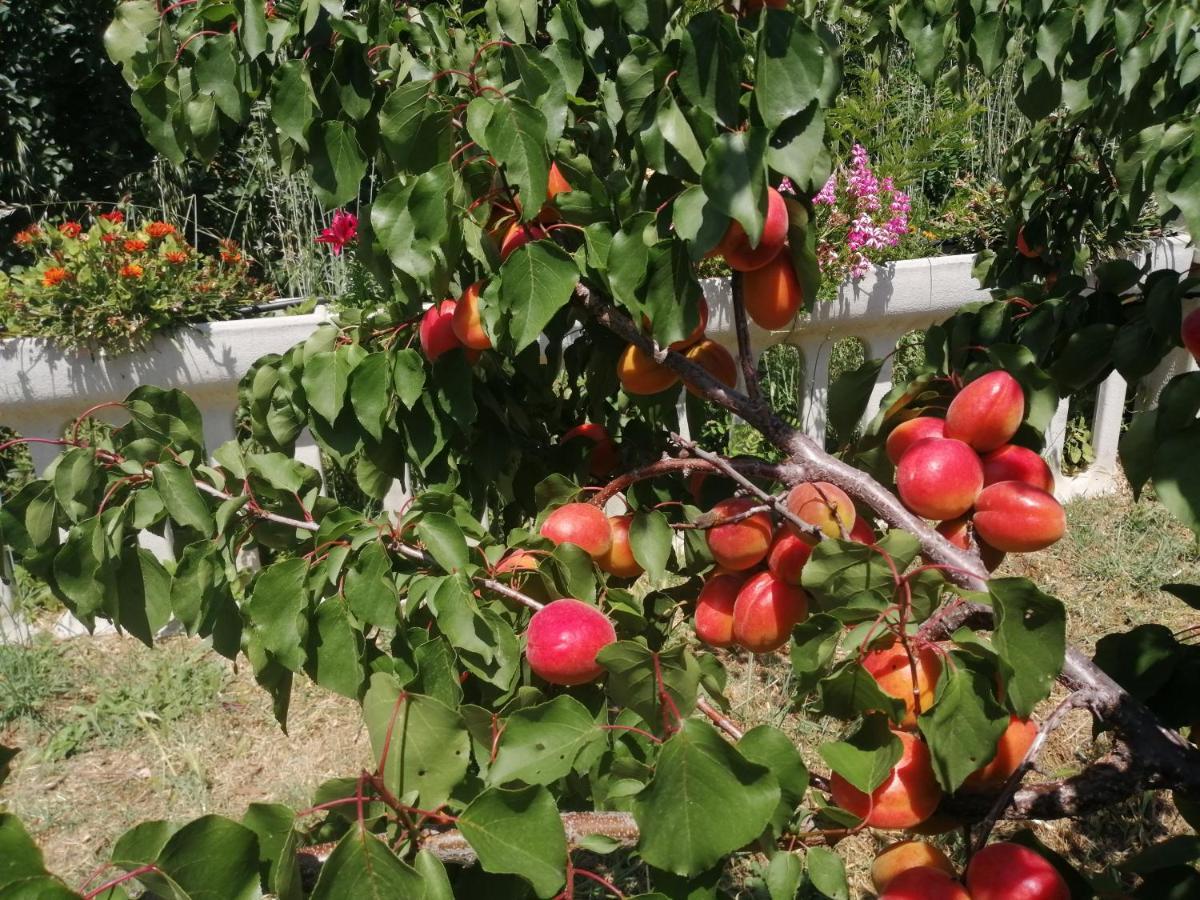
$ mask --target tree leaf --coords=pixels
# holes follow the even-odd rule
[[[738,751],[750,761],[764,766],[774,774],[780,786],[780,800],[771,822],[777,833],[781,833],[797,807],[803,799],[809,783],[808,771],[793,740],[776,727],[763,723],[747,731],[737,743]]]
[[[309,159],[314,190],[322,205],[328,208],[343,206],[358,195],[360,185],[366,174],[367,163],[351,125],[340,121],[326,121],[321,124],[312,137]]]
[[[733,19],[721,10],[711,9],[692,16],[680,38],[678,85],[685,98],[717,122],[731,128],[739,126],[739,72],[742,50]]]
[[[367,433],[377,441],[382,440],[390,405],[394,362],[387,353],[375,352],[364,358],[352,371],[349,378],[349,397],[357,419]]]
[[[663,578],[672,554],[673,533],[665,516],[657,510],[640,510],[635,514],[630,527],[629,537],[634,558],[646,571],[652,582],[658,582]]]
[[[791,11],[767,9],[760,31],[756,64],[754,101],[768,128],[775,129],[788,119],[800,113],[820,98],[827,63],[828,50],[809,25]]]
[[[616,704],[632,709],[654,728],[673,727],[679,718],[687,718],[695,706],[701,671],[694,655],[682,644],[657,653],[635,641],[618,641],[603,648],[595,659],[608,670],[607,692]],[[659,687],[659,671],[663,688],[674,706],[664,705]]]
[[[498,786],[514,781],[521,781],[528,785],[549,784],[567,775],[575,766],[576,759],[588,748],[603,740],[603,734],[592,715],[582,703],[567,695],[561,695],[545,703],[519,710],[505,718],[496,756],[488,771],[488,782]]]
[[[818,847],[809,848],[806,858],[808,866],[808,881],[822,896],[835,900],[849,900],[849,889],[844,860],[830,848]]]
[[[523,208],[531,213],[545,204],[550,161],[546,143],[547,123],[541,111],[527,101],[516,97],[506,97],[493,104],[490,116],[485,128],[485,147],[503,166],[509,179],[519,190]]]
[[[417,872],[397,857],[378,836],[355,824],[340,841],[324,864],[310,900],[393,900],[397,898],[420,897],[424,895],[423,880]]]
[[[547,898],[556,894],[566,881],[567,848],[565,831],[554,799],[545,787],[535,786],[513,791],[491,788],[481,793],[457,818],[457,825],[478,856],[484,871],[516,874],[530,882],[539,897]]]
[[[313,630],[309,634],[310,644],[308,658],[312,678],[319,685],[343,696],[357,699],[365,677],[363,662],[364,647],[362,635],[349,621],[344,603],[338,597],[327,599],[317,607]]]
[[[751,127],[745,131],[719,135],[708,147],[701,181],[705,193],[716,209],[741,223],[753,247],[757,246],[763,231],[767,202],[767,188],[765,158],[767,133],[764,129]]]
[[[406,408],[412,409],[424,390],[426,376],[425,367],[419,352],[414,349],[406,348],[395,353],[392,376],[399,398]]]
[[[417,533],[426,549],[442,569],[451,574],[462,571],[466,571],[469,567],[468,549],[465,538],[461,529],[450,516],[437,512],[424,514],[416,525]]]
[[[555,313],[569,302],[579,279],[578,269],[568,255],[558,247],[545,241],[536,241],[524,245],[511,254],[502,266],[499,299],[500,308],[505,318],[508,349],[517,354],[536,340]]]
[[[170,896],[178,896],[178,890],[191,900],[239,900],[260,897],[257,839],[253,831],[236,822],[218,815],[207,815],[186,824],[170,836],[154,863],[163,875],[148,873],[138,877],[150,890]],[[164,889],[166,879],[176,890]]]
[[[41,852],[16,816],[10,813],[0,813],[0,889],[18,880],[46,874]]]
[[[989,674],[959,663],[945,674],[939,684],[935,702],[931,709],[924,710],[919,718],[919,727],[929,746],[934,770],[939,782],[947,792],[954,792],[970,774],[986,765],[996,755],[997,743],[1011,720],[1008,712],[994,699],[992,682]]]
[[[856,659],[847,659],[833,669],[831,674],[819,682],[820,708],[823,714],[845,719],[851,719],[864,712],[881,711],[895,722],[900,722],[904,713],[904,702],[882,691],[875,680]]]
[[[1065,637],[1066,611],[1061,601],[1044,593],[1025,578],[993,578],[988,585],[996,617],[993,644],[1007,668],[1005,685],[1008,704],[1020,718],[1028,718],[1036,705],[1048,696],[1054,681],[1061,671],[1065,657]]]
[[[820,746],[819,753],[831,769],[864,793],[870,793],[888,778],[892,769],[901,758],[903,750],[901,742],[893,733],[886,717],[877,714],[866,716],[857,730],[844,740],[828,742]]]
[[[345,401],[351,367],[346,354],[333,350],[316,353],[306,359],[301,376],[301,382],[309,405],[331,425],[335,423]]]
[[[153,481],[170,517],[180,525],[194,529],[205,536],[212,536],[215,524],[207,504],[201,495],[190,470],[174,462],[161,462],[153,468]]]
[[[309,595],[306,584],[308,561],[298,558],[276,562],[259,573],[252,584],[244,610],[252,626],[262,641],[262,645],[284,666],[292,671],[300,671],[306,659],[305,648],[308,626]]]

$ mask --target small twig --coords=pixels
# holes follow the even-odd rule
[[[735,723],[722,713],[705,698],[698,698],[696,707],[702,712],[721,730],[736,742],[741,740],[745,732]]]
[[[687,474],[698,471],[724,473],[723,469],[713,463],[697,458],[664,456],[662,459],[614,478],[586,502],[603,507],[608,500],[624,491],[634,483],[666,474]],[[725,462],[740,472],[777,481],[783,481],[789,472],[787,466],[769,463],[756,459],[732,459]]]

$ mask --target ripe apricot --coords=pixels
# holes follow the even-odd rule
[[[1042,457],[1032,450],[1016,445],[1006,444],[983,455],[981,459],[984,475],[984,487],[1003,481],[1020,481],[1051,493],[1054,488],[1054,479],[1050,468]]]
[[[719,523],[707,529],[706,538],[710,551],[718,565],[729,571],[741,571],[757,565],[767,554],[772,538],[773,531],[769,515],[765,512],[759,512],[739,521],[720,524],[721,520],[737,516],[758,505],[754,499],[743,497],[737,497],[722,501],[714,506],[712,512]]]
[[[607,617],[597,608],[577,600],[568,598],[553,601],[533,614],[526,633],[526,658],[533,673],[553,684],[576,685],[592,681],[602,675],[605,669],[596,662],[596,655],[604,647],[616,641],[615,629]]]
[[[949,874],[936,867],[915,867],[907,870],[896,877],[887,889],[879,895],[878,900],[972,900],[971,896],[963,886]]]
[[[673,370],[657,362],[649,355],[645,353],[635,344],[628,344],[618,361],[617,374],[623,388],[627,393],[637,395],[647,395],[656,394],[671,388],[679,382],[680,376]]]
[[[811,555],[813,546],[808,539],[798,536],[788,529],[779,529],[767,555],[767,565],[770,572],[787,584],[801,585],[803,567]]]
[[[898,493],[905,506],[920,517],[942,520],[959,517],[971,509],[983,486],[983,471],[977,454],[965,442],[947,438],[925,438],[912,445],[900,460],[896,475]]]
[[[435,360],[444,353],[462,346],[452,327],[452,320],[456,305],[455,300],[447,299],[429,308],[423,315],[418,328],[419,341],[426,357],[431,361]]]
[[[632,515],[609,516],[609,521],[612,537],[609,551],[596,558],[597,565],[605,572],[623,578],[637,578],[644,570],[634,557],[630,540],[630,529],[633,519]]]
[[[899,727],[911,729],[917,726],[917,715],[913,687],[913,678],[908,656],[901,642],[897,640],[888,647],[866,653],[862,659],[862,665],[873,678],[883,692],[904,702],[905,713]],[[917,683],[922,711],[926,711],[933,705],[936,687],[942,668],[941,660],[934,647],[926,645],[912,647],[917,676]]]
[[[721,573],[710,576],[705,582],[698,596],[694,619],[694,627],[697,637],[708,645],[719,648],[734,646],[733,629],[733,613],[737,595],[748,578],[742,573]]]
[[[502,264],[510,255],[522,246],[533,241],[541,240],[549,236],[545,228],[540,225],[526,223],[512,222],[505,231],[500,246],[500,256]]]
[[[1052,494],[1019,481],[1007,481],[994,484],[984,489],[976,500],[973,524],[979,537],[998,550],[1008,552],[1033,552],[1049,546],[1061,539],[1066,527],[1065,511]]]
[[[894,465],[898,464],[905,452],[915,443],[923,438],[936,437],[944,437],[945,420],[928,416],[921,416],[902,422],[893,428],[886,439],[885,450],[889,459]]]
[[[1025,413],[1024,391],[1014,377],[1004,371],[993,371],[978,378],[967,385],[953,398],[947,410],[945,422],[945,436],[963,441],[981,454],[996,449],[1008,442],[1018,430]]]
[[[793,628],[807,617],[807,595],[800,587],[788,584],[769,572],[762,572],[748,579],[739,592],[734,606],[732,632],[735,643],[755,653],[767,653],[782,647],[789,639]]]
[[[867,545],[875,544],[878,539],[875,530],[867,520],[861,516],[857,516],[854,524],[849,533],[850,540]]]
[[[796,485],[789,491],[786,501],[788,509],[802,521],[820,528],[828,536],[838,538],[842,537],[842,529],[849,533],[857,520],[857,512],[850,498],[843,490],[828,482],[803,482]]]
[[[1010,717],[1010,722],[998,741],[994,757],[984,766],[969,775],[962,785],[962,790],[975,793],[993,793],[998,792],[1021,763],[1037,735],[1039,726],[1033,720],[1022,720],[1015,716]]]
[[[971,520],[967,515],[953,519],[944,521],[936,525],[936,530],[945,537],[953,544],[963,550],[970,550],[972,537],[970,533]],[[989,545],[976,534],[974,538],[975,546],[986,569],[990,572],[995,570],[1003,560],[1006,554]]]
[[[768,330],[779,330],[790,324],[803,304],[803,291],[789,254],[780,251],[771,261],[756,269],[746,272],[743,281],[744,303],[747,314],[759,326]]]
[[[721,344],[709,339],[704,339],[692,346],[685,354],[687,359],[699,365],[725,386],[732,388],[737,385],[737,364],[730,353]],[[687,390],[695,396],[702,396],[702,392],[695,389],[692,385],[685,383]]]
[[[1002,842],[989,845],[976,853],[971,859],[966,872],[966,884],[972,900],[1070,900],[1070,892],[1063,878],[1049,861],[1030,848],[1010,842]]]
[[[538,570],[538,564],[536,556],[526,551],[516,550],[504,557],[495,567],[495,574],[502,574],[525,570]]]
[[[572,187],[559,168],[556,162],[552,162],[549,169],[547,185],[547,200],[553,200],[559,193],[566,193],[571,191]]]
[[[928,748],[920,739],[906,732],[893,731],[902,743],[902,756],[883,783],[868,795],[852,785],[837,773],[833,774],[830,781],[832,796],[837,805],[863,820],[871,827],[885,829],[901,829],[916,826],[934,813],[943,794],[935,778]]]
[[[576,438],[590,439],[594,444],[588,455],[589,472],[595,477],[602,477],[612,473],[620,464],[620,450],[604,427],[597,423],[582,423],[564,433],[560,442],[565,443]]]
[[[911,869],[918,868],[931,868],[953,877],[956,873],[954,866],[945,853],[931,843],[918,840],[901,840],[891,844],[878,854],[872,864],[871,871],[872,882],[877,892],[883,892],[896,877]]]
[[[1184,346],[1191,354],[1196,361],[1200,363],[1200,309],[1195,309],[1183,319],[1181,330],[1181,340]]]
[[[608,553],[612,545],[612,530],[607,517],[598,507],[586,503],[574,502],[559,507],[549,514],[542,524],[540,531],[541,535],[556,544],[573,542],[596,560]]]
[[[763,232],[756,246],[751,246],[749,238],[741,224],[733,219],[721,243],[722,252],[731,268],[744,272],[760,268],[775,258],[785,245],[789,220],[786,204],[778,191],[768,187],[768,203]]]
[[[1037,259],[1044,253],[1045,247],[1040,246],[1036,249],[1031,247],[1026,237],[1024,225],[1018,229],[1015,245],[1018,252],[1023,256],[1030,259]]]
[[[471,349],[482,350],[490,349],[493,345],[483,326],[479,302],[480,294],[485,282],[480,281],[469,286],[458,300],[452,316],[451,323],[454,334],[463,345]]]

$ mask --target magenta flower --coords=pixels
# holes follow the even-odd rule
[[[329,244],[335,255],[340,255],[344,247],[356,239],[358,224],[358,217],[354,214],[343,210],[339,210],[334,213],[330,227],[325,228],[315,240],[316,242]]]

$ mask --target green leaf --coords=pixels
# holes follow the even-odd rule
[[[153,482],[171,519],[183,526],[194,529],[207,537],[213,534],[215,524],[207,504],[201,495],[190,470],[174,462],[161,462],[153,468]]]
[[[427,513],[417,522],[417,533],[425,547],[441,568],[448,573],[453,573],[467,570],[469,566],[468,549],[463,532],[451,517],[442,513]]]
[[[704,153],[691,126],[675,101],[668,87],[664,89],[660,93],[656,116],[656,124],[663,138],[686,164],[689,169],[683,170],[672,164],[670,171],[696,176],[703,171],[705,160]],[[669,157],[668,164],[674,160]]]
[[[371,209],[370,222],[375,234],[395,267],[423,283],[432,283],[433,276],[445,267],[445,243],[450,233],[451,221],[449,203],[452,190],[452,175],[448,165],[440,165],[412,179],[395,178],[383,185]]]
[[[399,398],[406,408],[411,410],[424,391],[426,374],[424,363],[419,352],[414,349],[406,348],[395,353],[392,376]]]
[[[207,815],[186,824],[171,836],[154,862],[163,875],[148,874],[138,877],[150,889],[168,896],[179,894],[162,890],[164,877],[190,900],[239,900],[260,897],[257,839],[253,831],[232,820],[216,815]]]
[[[417,872],[397,857],[379,837],[356,824],[340,841],[324,864],[310,900],[395,900],[399,898],[419,898],[424,896],[423,880]]]
[[[565,776],[576,767],[576,760],[590,748],[603,741],[603,733],[586,707],[570,696],[561,695],[545,703],[519,710],[505,719],[496,757],[488,772],[488,781],[497,786],[513,781],[521,781],[528,785],[549,784]]]
[[[737,745],[738,751],[750,761],[766,767],[774,774],[780,786],[780,801],[771,822],[777,833],[781,833],[802,800],[809,783],[808,771],[793,740],[776,727],[763,723],[747,731]]]
[[[885,361],[870,359],[854,369],[843,371],[829,387],[828,412],[829,421],[842,443],[849,443],[864,414],[868,412],[867,403]]]
[[[539,898],[553,897],[566,882],[567,845],[565,831],[554,799],[545,787],[534,786],[515,791],[492,788],[483,792],[458,816],[457,825],[479,857],[480,865],[487,872],[516,874],[530,882]]]
[[[344,592],[351,611],[359,620],[378,627],[393,629],[396,625],[399,606],[399,599],[390,559],[378,542],[373,542],[361,550],[357,557],[345,574]]]
[[[314,354],[305,360],[301,378],[306,398],[311,408],[332,425],[336,422],[344,404],[350,373],[349,360],[344,353],[331,350]]]
[[[657,510],[640,510],[635,514],[630,527],[629,539],[634,558],[646,571],[652,581],[657,582],[663,578],[672,554],[673,533],[665,516]]]
[[[633,813],[640,829],[639,855],[649,864],[683,876],[699,874],[762,834],[780,801],[780,786],[769,769],[751,762],[704,721],[690,718],[662,747],[652,781],[634,800]]]
[[[0,888],[0,900],[79,900],[80,895],[66,886],[62,881],[48,875],[19,880]],[[127,896],[121,887],[115,887],[98,896],[96,900],[124,900]]]
[[[547,134],[546,119],[538,108],[520,98],[506,97],[494,103],[485,128],[485,149],[502,164],[510,182],[519,189],[523,209],[531,214],[545,203],[550,160],[546,144]]]
[[[417,854],[412,865],[424,881],[424,892],[421,900],[455,900],[453,890],[445,868],[441,861],[431,851],[421,850]]]
[[[811,691],[816,685],[825,669],[832,661],[845,628],[838,620],[826,614],[818,613],[794,628],[790,654],[793,670],[798,680],[797,692],[802,694]]]
[[[1097,641],[1094,659],[1097,665],[1132,695],[1145,703],[1167,684],[1181,662],[1184,652],[1169,628],[1159,624],[1147,623],[1135,627],[1126,632],[1105,635]]]
[[[255,0],[236,0],[240,25],[238,35],[247,56],[251,61],[266,52],[268,35],[265,11],[265,4],[260,4]]]
[[[311,137],[310,161],[312,180],[316,195],[323,206],[330,208],[342,206],[357,197],[360,185],[367,172],[367,163],[351,125],[339,121],[325,121]]]
[[[919,716],[919,727],[929,746],[934,770],[939,782],[947,792],[954,792],[970,774],[986,765],[995,755],[998,741],[1010,722],[1009,713],[994,699],[991,675],[960,664],[950,669],[940,682],[934,705]]]
[[[820,746],[819,753],[832,770],[843,777],[852,785],[865,793],[870,793],[886,781],[903,752],[902,744],[892,731],[887,719],[880,715],[867,715],[857,730],[844,740],[829,742]]]
[[[864,712],[881,711],[898,724],[904,716],[904,702],[882,691],[873,677],[854,659],[847,659],[837,666],[830,675],[819,682],[820,709],[824,714],[844,719],[851,719]]]
[[[768,9],[760,31],[756,64],[754,101],[768,128],[775,129],[788,119],[800,113],[820,98],[827,64],[828,50],[809,25],[790,11]]]
[[[807,853],[808,873],[808,881],[820,894],[833,900],[849,900],[849,889],[844,860],[831,849],[818,846],[810,848]]]
[[[305,646],[308,627],[309,594],[306,583],[307,563],[304,559],[290,559],[274,563],[259,573],[252,584],[248,599],[243,608],[252,626],[261,639],[263,647],[272,653],[279,663],[292,671],[300,671],[306,659]]]
[[[656,671],[661,672],[662,686],[673,703],[679,717],[686,718],[695,706],[701,671],[695,656],[681,644],[656,654],[643,645],[633,641],[618,641],[602,649],[595,659],[608,670],[607,692],[616,704],[633,710],[653,727],[674,727],[677,717],[670,707],[663,704]]]
[[[428,696],[403,693],[396,677],[385,673],[375,673],[363,702],[363,711],[373,750],[388,789],[399,797],[416,790],[423,808],[433,808],[445,802],[453,789],[465,776],[470,759],[470,737],[461,715],[445,703]]]
[[[198,93],[212,96],[218,109],[233,122],[242,123],[248,111],[248,100],[245,93],[241,88],[237,62],[234,56],[236,47],[234,36],[208,36],[200,46],[193,71]]]
[[[110,858],[113,863],[128,869],[154,862],[167,842],[180,826],[163,820],[154,820],[140,823],[127,830],[117,839],[110,853]]]
[[[104,45],[110,59],[122,67],[127,81],[134,85],[139,74],[134,70],[137,59],[151,49],[150,36],[160,27],[161,15],[153,0],[127,0],[115,6],[114,17],[104,34]]]
[[[325,600],[317,609],[313,629],[309,635],[311,643],[308,659],[313,680],[319,685],[343,696],[357,698],[365,677],[362,658],[364,651],[362,635],[350,622],[343,602],[337,597]]]
[[[16,816],[10,813],[0,813],[0,888],[19,880],[46,874],[41,852]]]
[[[1200,468],[1194,465],[1196,450],[1200,443],[1200,426],[1192,425],[1165,438],[1161,438],[1163,417],[1161,407],[1157,417],[1157,432],[1160,436],[1158,445],[1154,452],[1151,468],[1151,475],[1157,497],[1180,521],[1194,532],[1200,535]]]
[[[72,448],[64,453],[58,460],[53,474],[54,493],[56,500],[71,521],[77,523],[93,516],[105,489],[105,476],[92,451],[84,448]]]
[[[172,580],[164,567],[152,553],[144,548],[127,546],[122,553],[120,565],[115,573],[118,602],[114,623],[147,645],[152,647],[154,635],[168,623],[171,613],[170,603]]]
[[[712,9],[697,14],[688,21],[686,30],[680,36],[679,74],[676,81],[685,98],[717,122],[731,128],[739,126],[739,75],[742,50],[733,19],[721,10]]]
[[[1133,491],[1135,500],[1139,498],[1146,483],[1150,478],[1155,464],[1155,454],[1158,446],[1157,429],[1157,410],[1147,410],[1135,415],[1124,432],[1119,437],[1119,455],[1122,467]]]
[[[499,304],[506,321],[509,350],[515,354],[536,341],[554,314],[569,302],[579,279],[578,269],[566,252],[545,240],[526,244],[511,254],[501,268]]]
[[[745,131],[719,135],[708,147],[702,179],[702,185],[706,195],[716,209],[741,223],[753,247],[757,245],[762,236],[767,202],[767,187],[765,159],[767,132],[762,129],[752,127]]]
[[[382,440],[390,405],[394,362],[387,353],[375,352],[364,358],[354,369],[349,378],[349,397],[357,419],[367,433],[377,441]]]
[[[770,900],[795,900],[800,889],[804,872],[804,865],[796,854],[788,852],[778,852],[772,857],[765,874],[765,880]]]
[[[256,802],[249,805],[241,820],[242,824],[256,835],[258,844],[260,875],[268,890],[273,890],[281,870],[296,866],[294,855],[296,849],[292,845],[292,857],[289,861],[282,858],[282,853],[289,845],[294,834],[295,816],[291,809],[281,804]]]
[[[1065,635],[1066,613],[1062,602],[1042,592],[1025,578],[1000,578],[989,581],[988,586],[996,616],[993,644],[1007,668],[1006,691],[1009,706],[1021,718],[1028,718],[1036,705],[1048,696],[1054,681],[1060,673],[1065,657]]]

